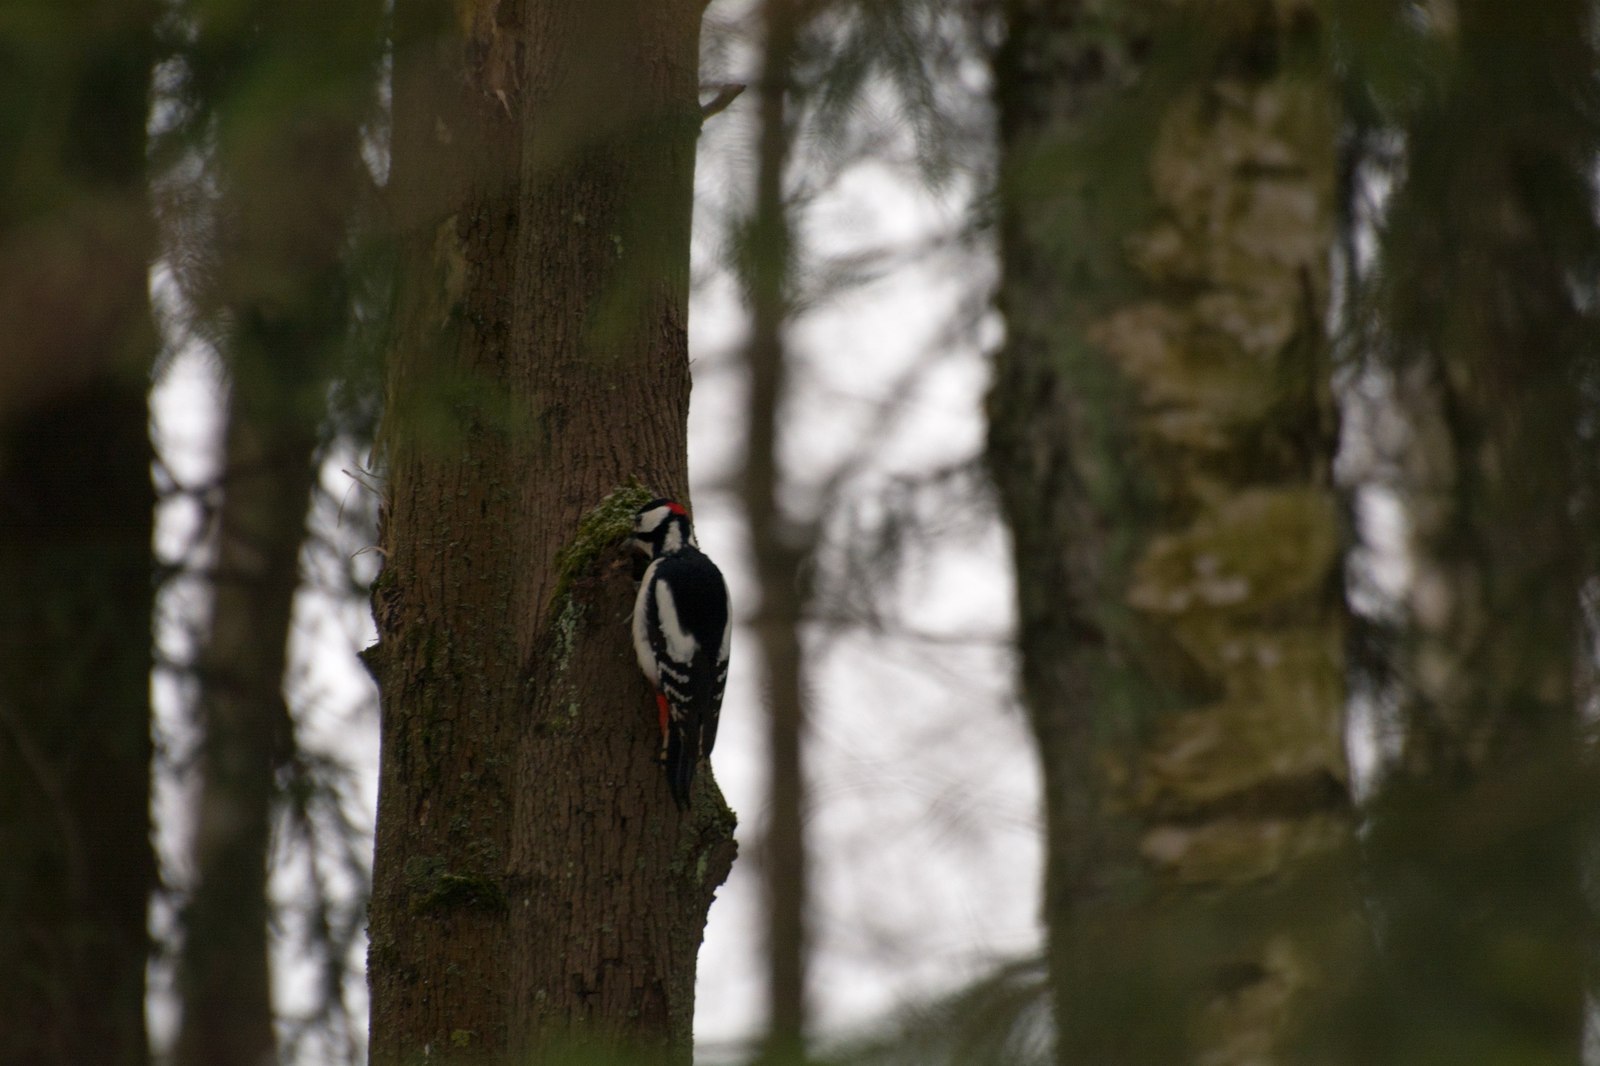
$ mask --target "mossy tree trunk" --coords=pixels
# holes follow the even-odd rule
[[[995,72],[1001,131],[1000,237],[1006,342],[997,359],[988,454],[1015,542],[1022,679],[1043,762],[1047,856],[1046,913],[1061,1062],[1287,1062],[1298,1024],[1328,991],[1339,953],[1357,942],[1345,870],[1352,834],[1343,745],[1339,510],[1331,481],[1334,422],[1323,333],[1333,229],[1335,118],[1317,11],[1311,3],[1240,2],[1197,9],[1013,0]]]
[[[198,800],[190,852],[196,879],[184,914],[178,985],[183,1014],[173,1055],[178,1066],[253,1066],[277,1058],[269,962],[272,817],[282,771],[293,751],[293,727],[285,697],[287,652],[305,523],[328,392],[350,332],[347,263],[351,222],[367,179],[360,155],[360,124],[375,98],[379,5],[295,2],[265,6],[243,24],[202,6],[189,59],[203,96],[196,111],[212,120],[206,130],[219,197],[216,271],[205,291],[191,293],[199,313],[220,323],[218,344],[230,385],[210,624],[197,665],[196,697],[201,735]],[[277,95],[263,101],[258,85],[273,77]],[[287,63],[296,71],[292,82],[279,73]]]
[[[1413,432],[1401,473],[1415,575],[1407,593],[1401,637],[1390,650],[1404,744],[1374,803],[1368,847],[1386,957],[1386,988],[1375,1061],[1580,1061],[1592,978],[1591,903],[1594,774],[1576,680],[1591,652],[1582,606],[1596,572],[1594,415],[1600,331],[1592,300],[1600,232],[1595,225],[1592,161],[1600,142],[1591,83],[1596,63],[1592,4],[1563,0],[1518,13],[1484,0],[1462,0],[1450,22],[1434,24],[1429,52],[1444,60],[1404,117],[1407,171],[1386,218],[1374,307],[1383,332],[1373,355],[1390,371]]]
[[[46,1066],[141,1066],[149,1061],[144,1012],[148,905],[156,880],[149,819],[153,487],[147,409],[148,373],[157,345],[148,307],[148,267],[155,243],[145,193],[145,136],[156,11],[152,5],[106,0],[54,17],[41,10],[0,30],[0,275],[0,459],[0,855],[0,1058]]]
[[[689,1062],[696,954],[712,895],[732,863],[731,817],[707,773],[688,814],[677,812],[657,763],[653,703],[633,661],[627,623],[633,592],[624,539],[644,492],[686,494],[688,238],[695,143],[700,5],[692,0],[603,0],[599,3],[404,0],[397,6],[392,197],[399,237],[399,294],[382,445],[387,467],[383,573],[373,594],[380,641],[369,657],[383,697],[383,741],[369,967],[373,1063],[559,1060],[570,1041],[597,1041],[677,1064]]]

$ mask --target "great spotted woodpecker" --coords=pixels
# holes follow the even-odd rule
[[[632,623],[633,642],[640,668],[655,689],[662,743],[659,759],[665,765],[670,791],[680,809],[687,809],[692,781],[700,759],[709,755],[714,744],[729,665],[731,630],[731,609],[726,585],[719,569],[699,550],[687,511],[675,501],[657,498],[637,511],[633,538],[635,547],[649,559],[637,594]]]

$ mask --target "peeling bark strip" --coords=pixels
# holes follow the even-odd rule
[[[373,1064],[560,1060],[573,1041],[627,1046],[654,1062],[689,1063],[696,954],[712,896],[733,861],[732,817],[711,788],[686,816],[673,806],[658,766],[650,694],[632,659],[626,624],[633,593],[624,543],[580,546],[602,500],[636,476],[656,494],[686,498],[688,234],[696,131],[699,3],[692,0],[473,3],[404,0],[397,6],[393,190],[402,269],[383,443],[389,469],[384,571],[373,593],[381,642],[369,657],[383,693],[383,746],[370,956]]]
[[[1016,540],[1023,682],[1045,765],[1047,908],[1062,1062],[1283,1062],[1300,1013],[1327,990],[1328,928],[1289,919],[1284,904],[1346,904],[1339,863],[1352,839],[1342,739],[1342,608],[1338,597],[1339,519],[1330,475],[1334,424],[1322,336],[1333,220],[1333,107],[1312,4],[1244,2],[1203,14],[1124,5],[1014,0],[995,74],[1002,132],[1000,300],[1008,331],[991,398],[990,460]],[[1174,39],[1188,66],[1160,67]]]

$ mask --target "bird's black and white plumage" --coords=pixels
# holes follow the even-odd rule
[[[680,808],[687,809],[692,781],[700,759],[709,755],[714,745],[729,663],[732,619],[727,589],[721,572],[698,547],[686,510],[673,500],[655,499],[636,512],[634,546],[648,558],[633,612],[633,640],[639,665],[655,690],[662,741],[660,759],[665,765],[671,794]]]

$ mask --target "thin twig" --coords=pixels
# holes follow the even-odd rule
[[[703,88],[716,88],[716,93],[711,100],[701,105],[701,116],[703,122],[730,106],[747,88],[746,84],[730,82],[717,85],[708,85]]]

